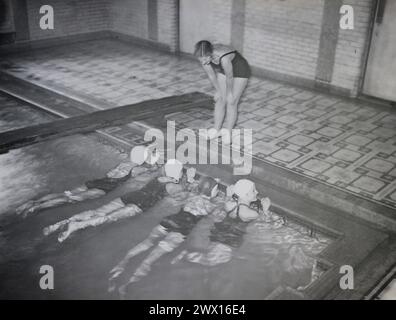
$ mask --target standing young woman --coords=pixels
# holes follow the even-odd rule
[[[222,139],[223,143],[231,143],[231,131],[237,122],[238,112],[238,104],[243,93],[246,87],[251,74],[251,70],[249,65],[245,58],[237,51],[223,45],[213,45],[208,41],[202,40],[195,44],[194,55],[198,58],[207,74],[216,91],[214,98],[215,102],[214,119],[214,128],[210,129],[207,136],[208,139],[213,139],[217,137],[222,133]],[[223,126],[227,131],[220,132]]]

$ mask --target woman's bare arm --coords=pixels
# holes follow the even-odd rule
[[[210,81],[214,87],[217,92],[220,92],[220,88],[215,71],[214,71],[212,66],[208,65],[203,65],[203,67],[208,76],[210,80]]]

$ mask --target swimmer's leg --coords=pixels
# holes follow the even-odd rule
[[[70,191],[66,191],[65,193],[70,200],[70,202],[79,202],[87,200],[94,199],[98,198],[106,194],[106,192],[100,189],[96,189],[96,188],[91,189],[85,188],[85,191],[80,188]]]
[[[31,214],[37,211],[58,206],[70,202],[69,198],[63,193],[59,193],[61,194],[51,194],[37,200],[32,200],[22,205],[16,209],[16,213],[19,215],[23,215],[25,217],[29,214]]]
[[[70,223],[86,221],[94,218],[95,217],[104,216],[110,212],[123,207],[123,203],[117,199],[95,210],[89,210],[75,215],[67,219],[61,221],[57,223],[44,228],[43,233],[47,236],[52,233],[58,230],[62,227]]]
[[[98,209],[86,213],[92,215],[90,218],[82,220],[82,219],[75,221],[70,222],[66,231],[59,235],[58,240],[60,242],[62,242],[68,238],[72,233],[85,228],[97,226],[103,224],[107,222],[111,222],[116,221],[120,219],[134,216],[142,211],[140,208],[133,204],[125,206],[125,205],[119,198],[106,205]],[[112,209],[114,211],[108,211]]]
[[[214,266],[219,264],[226,263],[231,260],[232,256],[232,248],[226,245],[219,243],[212,243],[209,248],[209,252],[191,252],[186,255],[186,259],[190,262],[194,263],[198,263],[207,266]]]
[[[167,235],[167,231],[163,226],[159,225],[153,229],[148,237],[143,241],[130,250],[126,255],[110,272],[112,275],[109,280],[110,282],[109,287],[109,291],[113,291],[115,289],[115,285],[114,280],[120,276],[124,271],[126,266],[131,259],[137,255],[147,250],[153,246],[155,241],[156,240],[163,237]]]
[[[148,256],[141,264],[136,270],[133,275],[126,284],[122,285],[119,289],[120,297],[123,298],[125,297],[127,286],[132,283],[137,282],[147,275],[151,270],[151,265],[156,261],[163,255],[171,252],[175,249],[180,246],[180,244],[184,242],[185,238],[181,233],[175,232],[170,232],[158,245]]]
[[[90,199],[94,199],[104,195],[106,193],[102,190],[98,189],[89,189],[85,186],[81,186],[70,191],[65,191],[64,193],[50,194],[43,197],[37,200],[32,200],[17,208],[16,211],[17,214],[22,214],[25,216],[34,212],[55,207],[65,204],[79,202]]]
[[[30,200],[16,209],[16,214],[30,213],[43,208],[49,208],[52,206],[56,206],[60,204],[67,203],[68,195],[69,194],[75,195],[88,190],[88,189],[84,184],[70,191],[66,191],[61,193],[55,193],[46,195],[38,199],[34,200]],[[48,204],[44,204],[48,202]]]
[[[46,237],[47,236],[58,230],[68,224],[73,222],[77,222],[85,221],[91,219],[96,214],[94,211],[90,210],[91,211],[86,211],[79,214],[73,216],[67,219],[65,219],[56,223],[45,228],[44,227],[43,233]]]

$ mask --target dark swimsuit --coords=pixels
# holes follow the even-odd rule
[[[204,216],[200,216],[194,215],[182,209],[177,213],[169,216],[163,219],[160,224],[162,226],[169,232],[176,232],[186,236],[191,233],[192,230],[195,226]]]
[[[131,177],[131,175],[132,169],[126,176],[119,178],[113,178],[107,177],[89,181],[85,183],[88,189],[98,189],[102,190],[107,193],[115,189],[126,181]]]
[[[152,180],[141,189],[128,193],[121,197],[122,202],[127,205],[130,204],[134,204],[144,211],[155,205],[158,201],[164,198],[167,193],[166,188],[166,183],[159,182],[157,178],[155,178]]]
[[[210,241],[215,242],[221,243],[234,248],[237,248],[241,246],[243,242],[243,238],[246,232],[246,228],[249,223],[242,220],[239,215],[239,209],[242,204],[238,204],[237,209],[236,218],[231,218],[229,215],[222,221],[214,224],[214,228],[211,230]],[[228,214],[235,210],[235,208],[228,212]]]
[[[218,72],[224,74],[225,74],[224,70],[221,64],[221,59],[225,56],[229,55],[230,54],[235,54],[234,58],[232,59],[233,73],[233,77],[244,78],[250,78],[251,74],[251,69],[246,59],[237,51],[231,51],[221,56],[219,60],[219,64],[214,64],[216,63],[211,62],[211,66]]]

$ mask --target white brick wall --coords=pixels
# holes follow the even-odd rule
[[[110,29],[113,31],[146,39],[148,38],[148,5],[147,0],[109,0],[110,16]]]
[[[332,84],[339,87],[350,89],[353,95],[356,95],[361,78],[364,62],[364,52],[367,41],[367,37],[369,30],[371,12],[374,1],[372,0],[344,0],[344,4],[353,5],[355,16],[355,30],[339,30],[339,38],[336,51],[335,63],[333,75]]]
[[[231,24],[232,4],[232,0],[211,0],[211,6],[209,9],[211,12],[211,19],[214,20],[210,23],[213,27],[213,37],[209,39],[219,43],[228,44],[228,46],[231,42]]]
[[[246,0],[244,54],[250,63],[254,66],[267,70],[313,80],[315,76],[320,36],[323,7],[323,0],[286,0],[282,1],[276,0]]]
[[[149,39],[148,30],[148,0],[107,0],[109,3],[109,9],[110,13],[109,17],[111,30],[120,33],[144,39]],[[158,14],[158,42],[165,44],[170,46],[171,50],[175,50],[177,46],[177,34],[178,30],[177,17],[177,4],[176,0],[158,0],[157,10]]]
[[[159,30],[158,35],[158,41],[161,43],[168,44],[172,50],[176,50],[178,46],[178,27],[179,29],[178,20],[178,13],[177,0],[158,0],[158,26]]]
[[[318,59],[324,0],[246,0],[244,42],[243,53],[252,66],[280,74],[314,81]],[[48,0],[44,2],[53,6],[55,10],[55,31],[44,31],[39,28],[39,7],[43,3],[38,0],[28,0],[30,35],[32,40],[64,36],[95,31],[110,30],[148,40],[148,0]],[[339,30],[339,37],[336,49],[335,63],[331,85],[349,90],[356,95],[361,79],[368,31],[373,0],[344,0],[344,4],[352,5],[355,10],[355,30]],[[178,46],[177,0],[158,0],[158,42],[167,45],[174,51]],[[208,9],[210,13],[213,29],[212,40],[227,44],[231,43],[231,32],[232,0],[212,0]]]
[[[107,0],[48,0],[44,1],[36,0],[28,0],[27,3],[30,35],[30,39],[34,40],[51,38],[104,30],[109,29],[108,18]],[[40,16],[39,9],[44,4],[51,5],[54,9],[54,30],[41,30],[39,24]]]
[[[53,6],[55,14],[55,30],[41,30],[39,26],[39,20],[41,16],[39,13],[39,9],[43,2],[39,0],[27,0],[30,34],[31,40],[36,40],[80,34],[90,32],[109,30],[144,39],[148,39],[148,0],[48,0],[44,3]],[[177,34],[178,30],[177,17],[177,0],[158,0],[158,24],[159,28],[158,37],[158,42],[169,45],[172,50],[177,49]]]

